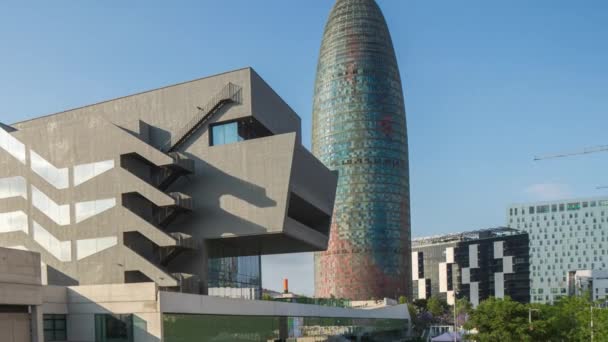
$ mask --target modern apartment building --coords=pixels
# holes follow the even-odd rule
[[[407,334],[409,316],[405,305],[366,310],[212,297],[206,294],[257,299],[261,288],[260,255],[324,250],[327,246],[337,177],[300,144],[300,118],[251,68],[246,68],[0,127],[0,246],[24,251],[0,249],[0,326],[15,332],[10,342],[35,341],[122,342],[267,340],[371,335],[378,340],[394,340]]]
[[[516,204],[508,206],[506,214],[508,226],[528,232],[530,239],[530,253],[531,297],[533,302],[550,303],[562,296],[568,295],[568,276],[570,272],[581,270],[607,270],[608,258],[608,198],[587,198],[556,201]]]
[[[434,296],[444,299],[450,304],[454,304],[454,298],[467,298],[476,307],[481,301],[490,297],[502,298],[506,296],[521,302],[529,302],[529,271],[528,238],[527,233],[503,227],[453,234],[412,239],[412,272],[414,299],[427,299]]]

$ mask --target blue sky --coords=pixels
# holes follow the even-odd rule
[[[405,91],[410,149],[413,236],[417,236],[481,228],[505,224],[504,207],[513,202],[570,197],[608,195],[608,190],[595,190],[597,185],[608,185],[608,153],[536,162],[531,161],[536,154],[576,150],[582,147],[607,144],[608,93],[608,3],[604,1],[486,1],[378,0],[388,21],[401,70]],[[0,121],[8,123],[250,65],[302,116],[304,143],[309,146],[313,81],[324,23],[334,1],[326,0],[281,1],[277,0],[189,1],[109,1],[87,2],[58,0],[31,2],[5,1],[0,8]],[[312,294],[312,256],[308,254],[264,258],[264,286],[279,289],[281,277],[289,277],[293,291]]]

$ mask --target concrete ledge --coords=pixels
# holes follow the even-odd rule
[[[410,319],[407,305],[398,305],[375,309],[360,309],[329,307],[325,306],[303,304],[283,303],[277,302],[234,299],[160,291],[159,296],[161,313],[203,314],[224,315],[278,316],[301,317],[324,317],[357,318],[396,319]]]

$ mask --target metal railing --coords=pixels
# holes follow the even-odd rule
[[[177,131],[175,135],[176,139],[170,138],[162,145],[161,150],[165,152],[171,152],[184,142],[200,127],[211,118],[214,113],[226,103],[241,103],[241,87],[231,83],[227,83],[204,107],[198,107],[198,112],[181,130]]]

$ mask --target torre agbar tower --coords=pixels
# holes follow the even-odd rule
[[[315,254],[315,278],[316,296],[345,298],[359,300],[410,295],[411,271],[409,180],[408,150],[404,101],[399,71],[389,31],[381,10],[374,0],[337,0],[326,23],[317,69],[313,113],[313,153],[330,169],[339,171],[339,176],[328,250]]]

